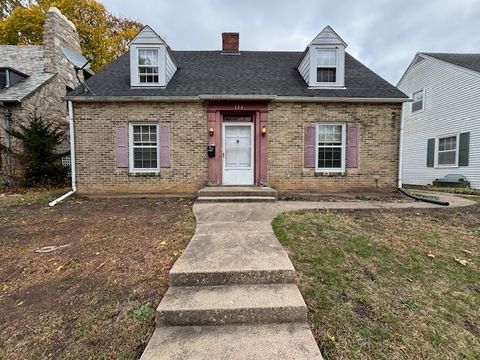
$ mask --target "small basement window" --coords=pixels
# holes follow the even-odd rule
[[[421,90],[414,93],[413,92],[412,99],[413,97],[412,107],[411,109],[412,113],[423,110],[424,98],[424,92],[425,91]]]
[[[317,152],[316,171],[321,172],[343,172],[345,169],[345,145],[346,141],[345,130],[345,124],[317,124]]]
[[[333,49],[321,49],[317,51],[317,83],[337,83],[337,50]]]
[[[457,166],[458,152],[458,142],[457,135],[454,136],[442,137],[437,138],[437,166]]]
[[[129,141],[130,171],[135,172],[159,172],[159,155],[158,132],[158,124],[130,124],[129,129]]]
[[[153,83],[159,83],[159,49],[138,49],[138,70],[139,82],[142,83],[152,84]]]

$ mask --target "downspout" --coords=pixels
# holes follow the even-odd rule
[[[71,171],[71,186],[72,190],[49,203],[49,206],[53,207],[57,204],[70,196],[76,192],[76,181],[75,158],[75,139],[73,117],[73,108],[72,101],[68,100],[68,105],[69,130],[70,138],[70,149]]]
[[[404,103],[403,102],[402,106],[401,119],[400,123],[399,154],[399,161],[398,168],[399,166],[398,173],[398,188],[401,189],[403,184],[402,185],[403,165],[403,145],[404,125],[404,113],[405,115],[404,107]]]

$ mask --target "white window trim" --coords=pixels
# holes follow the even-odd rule
[[[131,86],[135,88],[146,88],[155,87],[160,88],[166,86],[166,53],[165,46],[159,45],[140,44],[136,45],[130,45],[130,66]],[[139,50],[158,50],[158,55],[159,81],[156,83],[141,83],[139,76],[139,63],[138,65]]]
[[[415,115],[420,114],[424,111],[425,107],[425,97],[426,93],[425,92],[425,88],[423,88],[416,91],[412,92],[412,96],[411,94],[412,100],[410,110],[411,115]],[[419,110],[413,111],[413,104],[414,104],[413,100],[414,94],[418,93],[421,92],[423,93],[422,102],[422,108]]]
[[[458,167],[459,157],[459,133],[452,133],[450,134],[443,135],[435,137],[435,154],[434,158],[435,162],[435,168],[456,168]],[[448,165],[446,164],[438,164],[439,146],[439,140],[444,138],[448,138],[449,137],[456,137],[456,149],[455,164]]]
[[[338,85],[339,83],[339,53],[338,49],[329,47],[315,47],[315,73],[314,71],[315,86],[320,86],[325,87]],[[317,72],[319,67],[318,62],[318,55],[321,50],[330,50],[328,51],[334,50],[336,53],[336,62],[335,66],[322,66],[320,67],[329,68],[335,68],[336,72],[335,71],[336,81],[334,82],[318,82],[317,79]]]
[[[158,84],[160,84],[160,49],[154,48],[148,48],[138,47],[137,50],[137,61],[139,60],[139,55],[140,51],[157,51],[157,65],[141,65],[137,63],[137,80],[139,84],[142,84],[142,86],[148,86],[152,84],[158,86]],[[156,82],[141,82],[140,77],[140,68],[155,68],[153,67],[157,67],[157,73],[158,81]]]
[[[129,160],[129,169],[130,173],[160,173],[160,146],[159,127],[160,129],[159,123],[151,122],[130,122],[128,130],[128,138]],[[157,167],[148,169],[140,169],[134,168],[133,153],[134,148],[133,143],[133,126],[156,126],[157,132]]]
[[[325,123],[319,122],[321,123],[316,123],[315,141],[315,173],[345,173],[346,163],[346,158],[345,160],[346,152],[346,123]],[[337,126],[342,125],[342,155],[341,168],[318,168],[318,159],[319,137],[319,127],[324,125],[329,126]]]

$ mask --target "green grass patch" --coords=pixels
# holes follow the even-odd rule
[[[404,210],[339,212],[323,211],[302,211],[283,214],[274,219],[273,226],[275,233],[288,252],[299,274],[298,283],[309,309],[309,322],[325,359],[476,359],[480,357],[480,261],[478,249],[479,206],[472,212],[431,213],[426,210],[422,213]]]

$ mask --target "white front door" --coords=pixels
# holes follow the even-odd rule
[[[254,181],[253,158],[253,124],[249,123],[224,123],[223,134],[223,185],[253,185]]]

